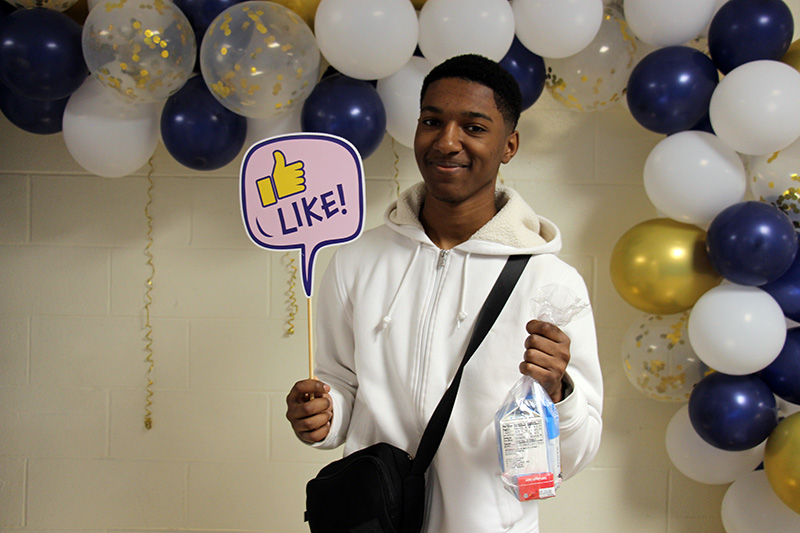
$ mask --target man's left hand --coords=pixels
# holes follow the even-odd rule
[[[520,372],[529,376],[539,382],[549,395],[554,403],[558,403],[563,399],[562,382],[570,357],[570,339],[561,329],[550,323],[537,320],[532,320],[526,324],[526,329],[529,334],[525,341],[524,361],[519,364]]]

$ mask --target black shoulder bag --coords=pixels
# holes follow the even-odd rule
[[[425,499],[425,472],[432,461],[441,441],[451,414],[465,365],[492,327],[529,259],[529,255],[510,256],[481,310],[471,338],[461,363],[452,381],[433,414],[422,436],[416,458],[412,458],[408,453],[388,443],[378,443],[353,453],[324,467],[306,486],[306,519],[312,533],[419,533],[423,523]]]

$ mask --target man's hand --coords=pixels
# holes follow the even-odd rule
[[[520,372],[538,381],[550,396],[552,401],[556,403],[562,400],[562,382],[570,357],[570,339],[561,329],[550,323],[537,320],[532,320],[526,324],[526,329],[529,334],[525,341],[524,361],[520,365]]]
[[[287,410],[286,417],[291,424],[292,428],[299,439],[308,443],[313,443],[321,441],[328,435],[333,414],[332,401],[328,393],[331,387],[317,380],[308,379],[297,382],[293,387],[286,398],[287,404]]]

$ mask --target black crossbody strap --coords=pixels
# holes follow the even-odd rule
[[[509,257],[478,315],[475,327],[461,363],[451,383],[431,417],[421,439],[412,467],[412,474],[421,474],[425,472],[432,461],[444,434],[454,405],[464,368],[467,363],[495,322],[517,282],[531,255],[514,255]]]

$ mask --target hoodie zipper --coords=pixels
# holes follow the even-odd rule
[[[447,266],[450,250],[440,250],[436,264],[434,281],[428,299],[420,326],[421,332],[419,337],[418,354],[418,366],[416,389],[416,397],[418,420],[421,428],[425,427],[427,420],[424,408],[432,332],[434,331],[434,320],[444,279],[445,267]]]

